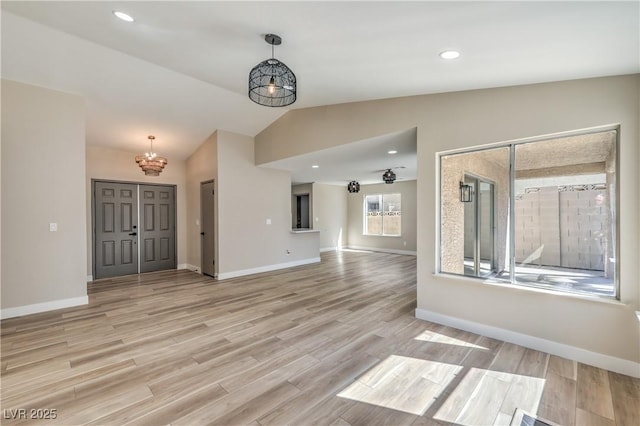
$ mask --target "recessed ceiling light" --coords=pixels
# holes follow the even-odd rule
[[[312,165],[312,168],[316,169],[314,168],[319,168],[319,165]]]
[[[134,20],[131,16],[123,12],[117,11],[113,11],[113,14],[120,19],[127,22],[133,22]]]
[[[443,59],[455,59],[459,57],[460,56],[460,52],[455,50],[447,50],[442,52],[438,55]]]
[[[396,150],[392,150],[388,151],[388,154],[397,154],[398,151]]]

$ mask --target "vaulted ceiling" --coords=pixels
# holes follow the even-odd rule
[[[214,130],[221,129],[254,136],[288,110],[256,105],[247,98],[248,70],[272,54],[263,38],[266,33],[278,33],[284,40],[275,50],[275,56],[288,65],[298,77],[298,101],[290,107],[297,108],[393,97],[633,73],[640,72],[640,7],[638,2],[400,2],[396,1],[356,2],[187,2],[112,2],[2,1],[2,77],[85,96],[87,107],[87,143],[141,152],[147,147],[146,135],[156,134],[156,150],[171,158],[187,158]],[[438,54],[451,48],[461,52],[459,59],[443,60]],[[126,12],[136,20],[128,24],[111,14],[116,10]]]

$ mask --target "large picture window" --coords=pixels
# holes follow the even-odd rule
[[[619,298],[617,282],[616,204],[617,172],[617,129],[527,142],[471,151],[440,154],[441,191],[440,204],[440,271],[519,285],[540,287],[550,290]]]
[[[393,194],[385,194],[365,195],[364,200],[363,234],[368,235],[401,236],[401,194],[397,193]]]

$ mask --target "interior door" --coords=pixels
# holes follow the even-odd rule
[[[176,268],[175,243],[175,193],[173,186],[146,185],[139,185],[140,201],[140,272],[148,272]]]
[[[138,206],[137,185],[131,184],[104,182],[95,182],[94,191],[94,234],[95,248],[94,253],[95,275],[96,279],[123,275],[134,274],[138,273],[137,220]]]
[[[215,212],[214,210],[215,204],[214,181],[210,181],[201,183],[201,267],[202,273],[211,276],[215,276],[215,242],[214,238],[215,234]]]

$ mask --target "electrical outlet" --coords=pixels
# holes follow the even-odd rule
[[[57,232],[58,228],[57,223],[49,223],[49,228],[50,232]]]

